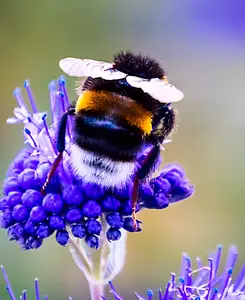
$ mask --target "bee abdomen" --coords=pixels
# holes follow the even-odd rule
[[[70,158],[72,168],[76,176],[86,182],[90,182],[102,185],[103,186],[110,187],[119,186],[117,185],[123,186],[127,184],[134,172],[135,168],[135,161],[122,162],[124,161],[116,161],[110,158],[81,148],[75,144],[71,144],[71,153]]]

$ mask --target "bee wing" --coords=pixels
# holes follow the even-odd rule
[[[126,80],[132,87],[139,88],[141,88],[142,81],[146,81],[148,80],[139,77],[133,76],[128,76],[127,75]]]
[[[141,89],[155,99],[163,103],[171,103],[181,101],[184,97],[184,96],[183,92],[177,89],[176,87],[157,78],[154,78],[149,81],[143,80],[142,80],[140,86],[141,84]]]
[[[114,69],[113,68],[113,64],[100,61],[98,61],[87,59],[70,58],[66,58],[61,60],[60,59],[59,65],[62,70],[67,74],[70,76],[81,77],[87,77],[89,76],[94,78],[98,78],[100,77],[107,80],[111,80],[120,79],[126,77],[126,74],[123,73]]]

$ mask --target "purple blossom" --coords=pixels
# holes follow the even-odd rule
[[[147,290],[146,295],[142,297],[137,292],[135,295],[138,300],[151,300],[155,299],[164,300],[172,300],[176,299],[189,300],[194,299],[199,300],[203,299],[208,300],[245,300],[245,264],[241,269],[236,279],[237,280],[232,280],[232,275],[236,262],[238,254],[236,246],[231,246],[229,249],[225,267],[221,273],[220,259],[221,259],[222,246],[218,246],[216,252],[209,256],[207,264],[203,265],[199,257],[196,260],[197,268],[194,268],[191,260],[187,254],[183,254],[182,259],[181,271],[178,277],[175,273],[171,273],[171,277],[170,280],[164,289],[157,292],[155,296],[152,290]],[[112,283],[110,281],[110,291],[116,300],[123,300],[123,298],[118,295]]]
[[[58,243],[64,246],[68,243],[70,234],[77,238],[82,239],[92,248],[98,248],[100,244],[101,216],[104,215],[108,227],[106,235],[109,242],[120,239],[122,231],[134,232],[132,216],[132,204],[131,200],[132,182],[122,188],[118,187],[113,190],[90,183],[86,183],[78,180],[73,173],[70,167],[69,151],[72,139],[73,119],[69,117],[66,136],[66,151],[63,155],[63,159],[50,182],[44,195],[40,192],[58,152],[56,148],[56,137],[59,120],[70,103],[67,93],[63,76],[57,81],[52,81],[49,86],[52,126],[48,127],[47,122],[47,113],[39,112],[36,105],[29,81],[25,81],[24,85],[32,108],[30,113],[24,102],[21,89],[17,88],[14,92],[18,105],[14,110],[15,117],[6,121],[11,124],[23,122],[24,126],[23,134],[25,143],[28,147],[20,151],[8,169],[3,189],[3,197],[0,201],[0,226],[6,229],[10,240],[17,241],[23,249],[31,249],[41,247],[43,239],[55,234]],[[139,194],[137,206],[137,211],[145,209],[163,209],[174,203],[187,198],[193,194],[193,187],[186,178],[185,173],[180,166],[173,164],[164,167],[158,176],[146,183],[142,183],[139,188]],[[138,158],[137,165],[141,164],[150,148],[144,148]],[[137,219],[138,224],[142,223]],[[140,226],[137,231],[141,231]]]
[[[135,293],[136,299],[141,300],[151,300],[155,299],[164,300],[173,300],[177,299],[188,300],[196,299],[215,300],[245,300],[245,266],[244,264],[236,279],[232,281],[232,275],[236,262],[238,254],[236,247],[232,245],[229,249],[225,267],[222,272],[220,266],[222,247],[218,245],[216,252],[211,254],[208,259],[207,263],[203,265],[199,257],[196,260],[197,268],[194,269],[191,259],[185,254],[183,253],[181,269],[179,276],[171,272],[170,280],[164,288],[157,291],[155,297],[152,290],[147,290],[146,296],[141,296],[137,293]],[[9,280],[3,267],[1,267],[4,278],[8,295],[10,300],[17,300],[17,298],[14,294]],[[125,299],[118,295],[113,284],[109,281],[110,290],[115,300],[121,300]],[[38,279],[35,279],[35,300],[41,299],[39,288]],[[20,299],[28,299],[27,295],[27,291],[24,290]],[[96,238],[93,242],[93,238],[91,235],[90,243],[96,243]],[[44,299],[48,300],[48,296],[44,296]],[[69,296],[68,300],[73,300]],[[102,297],[100,298],[106,300],[106,298]]]

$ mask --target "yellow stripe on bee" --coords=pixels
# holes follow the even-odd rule
[[[121,96],[115,93],[104,91],[84,91],[79,97],[76,104],[76,114],[80,111],[100,111],[108,115],[112,114],[121,118],[127,121],[129,125],[135,126],[140,129],[146,134],[150,134],[152,130],[152,113],[135,101],[127,97]]]

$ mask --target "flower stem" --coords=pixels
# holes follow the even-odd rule
[[[90,282],[89,283],[90,292],[91,296],[91,300],[101,300],[104,295],[104,286],[105,285],[96,283]]]

